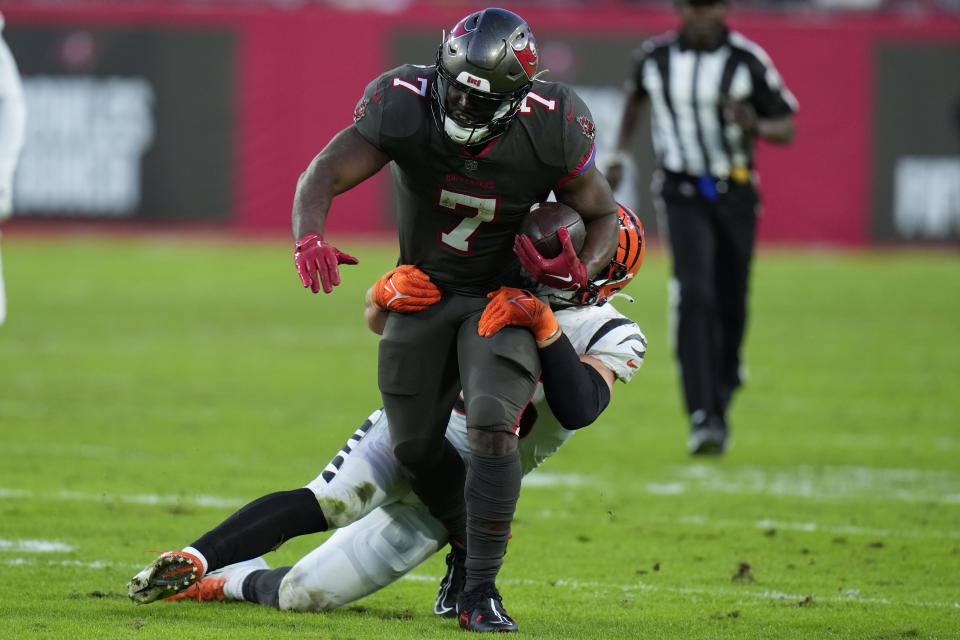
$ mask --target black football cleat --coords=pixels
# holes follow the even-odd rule
[[[447,571],[440,584],[439,590],[435,601],[433,613],[438,616],[449,618],[454,618],[458,616],[457,602],[462,594],[466,578],[465,562],[466,552],[462,547],[452,544],[451,550],[446,557]]]
[[[477,590],[463,593],[459,609],[459,624],[462,629],[473,632],[488,633],[511,633],[518,632],[518,625],[507,613],[502,605],[502,599],[496,587],[492,585]]]

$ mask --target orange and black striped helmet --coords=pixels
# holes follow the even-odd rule
[[[641,266],[644,252],[644,238],[642,225],[637,215],[625,205],[618,203],[619,238],[617,251],[607,266],[595,277],[589,280],[587,287],[576,291],[560,291],[542,285],[536,289],[548,302],[555,309],[581,305],[602,305],[627,285]]]
[[[601,305],[626,286],[637,272],[642,263],[645,248],[642,224],[636,214],[626,206],[618,203],[619,231],[619,239],[617,251],[608,266],[589,282],[586,288],[578,292],[576,298],[581,305]]]

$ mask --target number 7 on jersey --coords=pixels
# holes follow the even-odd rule
[[[480,224],[491,221],[496,218],[499,201],[497,197],[482,197],[441,188],[439,199],[439,205],[456,213],[458,208],[472,209],[476,211],[475,215],[462,218],[453,228],[440,233],[440,241],[451,248],[458,252],[466,254],[471,252],[470,241],[479,229]]]

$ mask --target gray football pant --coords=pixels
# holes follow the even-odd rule
[[[389,423],[394,452],[410,478],[411,486],[433,515],[443,522],[454,536],[463,536],[464,511],[472,532],[497,513],[497,522],[511,521],[520,489],[520,459],[515,453],[500,465],[497,478],[487,477],[493,467],[473,465],[467,472],[466,484],[474,489],[464,496],[463,477],[451,472],[451,464],[458,461],[452,447],[444,446],[444,431],[459,389],[463,389],[467,428],[516,434],[521,413],[533,394],[540,371],[539,360],[532,334],[526,329],[506,327],[488,339],[477,334],[479,317],[488,302],[486,298],[446,294],[440,302],[421,312],[410,314],[390,313],[380,345],[378,380]],[[472,533],[468,551],[468,567],[486,567],[486,575],[495,574],[506,547],[506,534],[484,539],[475,546],[472,541],[476,536]]]

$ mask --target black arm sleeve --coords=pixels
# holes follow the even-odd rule
[[[580,361],[576,352],[566,335],[561,334],[560,338],[549,346],[539,351],[542,368],[542,378],[545,396],[549,407],[564,428],[573,430],[585,427],[592,423],[608,405],[610,400],[610,389],[603,377],[594,367]]]

